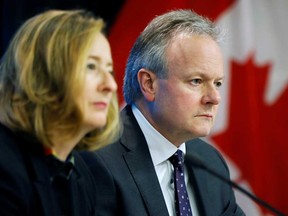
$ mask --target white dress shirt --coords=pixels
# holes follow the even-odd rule
[[[173,166],[168,159],[177,151],[177,147],[174,145],[158,132],[146,119],[135,105],[132,105],[132,111],[144,135],[147,142],[150,153],[154,166],[161,188],[165,201],[168,211],[170,216],[175,216],[175,204],[174,202],[175,198],[174,194],[173,171],[174,173]],[[199,216],[193,189],[190,184],[187,184],[188,180],[187,170],[184,166],[185,172],[185,181],[192,210],[193,216]],[[178,147],[185,155],[186,151],[185,142]]]

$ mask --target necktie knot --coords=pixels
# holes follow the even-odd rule
[[[169,160],[172,164],[174,167],[178,167],[183,166],[184,160],[183,153],[182,151],[178,149],[169,159]]]

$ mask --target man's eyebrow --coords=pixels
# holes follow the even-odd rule
[[[197,75],[201,77],[208,78],[208,79],[211,78],[211,74],[207,74],[206,72],[199,71],[196,71],[194,75],[193,73],[193,76]],[[224,80],[225,79],[225,75],[221,75],[217,77],[216,76],[215,80]]]

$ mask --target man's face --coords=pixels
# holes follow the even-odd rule
[[[202,137],[208,135],[214,122],[220,100],[219,88],[222,84],[223,80],[223,60],[220,48],[216,42],[207,36],[196,36],[178,35],[168,48],[166,54],[168,61],[168,79],[155,79],[156,90],[151,112],[153,126],[173,144],[178,145],[187,140],[198,137]]]

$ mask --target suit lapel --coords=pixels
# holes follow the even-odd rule
[[[149,215],[153,216],[168,215],[168,213],[162,192],[159,184],[157,176],[154,170],[154,167],[152,163],[149,158],[144,156],[143,152],[140,154],[136,152],[129,152],[125,157],[126,162],[129,169],[141,194],[148,211],[149,211]]]
[[[188,172],[190,182],[192,185],[196,194],[197,205],[198,205],[200,215],[206,215],[204,216],[212,215],[214,214],[211,200],[210,196],[211,190],[209,190],[210,185],[209,187],[206,171],[199,168],[195,167],[187,162],[186,164],[189,174]],[[199,145],[193,145],[193,142],[197,142],[197,140],[193,140],[188,143],[186,143],[187,152],[197,152],[197,146]]]
[[[121,142],[124,146],[130,150],[124,154],[124,158],[137,186],[149,213],[149,215],[154,216],[165,216],[169,215],[162,192],[152,160],[150,154],[146,141],[142,132],[133,114],[130,105],[122,112],[122,118],[125,125],[125,130],[121,140]]]

